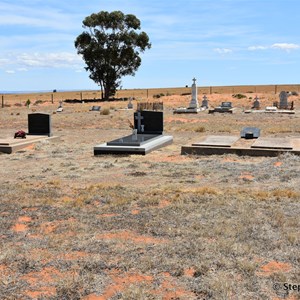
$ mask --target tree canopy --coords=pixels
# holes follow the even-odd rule
[[[82,55],[86,65],[85,69],[90,72],[90,78],[101,87],[102,94],[102,98],[106,99],[115,94],[116,89],[120,86],[122,77],[128,75],[134,76],[141,63],[140,53],[151,48],[148,35],[144,32],[140,30],[140,20],[135,16],[131,14],[126,15],[120,11],[106,12],[108,11],[102,11],[98,13],[90,15],[83,20],[83,28],[86,30],[78,36],[75,41],[75,45],[78,54]]]

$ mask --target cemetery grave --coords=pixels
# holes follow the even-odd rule
[[[190,146],[181,146],[181,154],[211,155],[216,154],[220,155],[225,154],[232,154],[252,156],[277,156],[282,153],[287,152],[297,155],[300,155],[300,137],[287,137],[283,138],[273,137],[260,137],[260,129],[255,127],[246,127],[241,130],[240,136],[232,136],[224,135],[220,136],[210,135],[201,137],[199,141],[194,143]]]
[[[226,101],[228,102],[222,102],[221,105],[209,110],[209,113],[213,113],[217,112],[222,113],[233,113],[233,111],[232,102]]]
[[[29,146],[34,143],[45,140],[53,141],[59,138],[52,135],[51,128],[51,117],[49,114],[41,113],[32,113],[28,115],[28,132],[24,138],[20,139],[12,137],[4,138],[0,139],[0,152],[10,154],[17,151]]]
[[[171,144],[173,140],[173,136],[167,136],[163,135],[163,112],[145,111],[138,111],[134,113],[134,121],[133,130],[132,134],[111,141],[103,144],[97,145],[94,148],[94,155],[107,154],[140,154],[144,155],[154,150],[158,149],[167,145]]]
[[[288,102],[288,98],[290,95],[290,93],[283,91],[281,91],[279,95],[279,103],[278,101],[274,101],[272,105],[273,106],[266,106],[265,109],[261,109],[259,98],[256,96],[253,103],[251,110],[246,110],[245,113],[267,113],[288,114],[295,114],[295,112],[294,101]]]
[[[188,107],[182,107],[178,108],[173,111],[174,114],[197,113],[201,111],[204,110],[208,107],[208,100],[205,95],[201,107],[199,106],[197,92],[196,80],[194,77],[192,87],[191,86],[192,93],[192,98],[190,102]]]

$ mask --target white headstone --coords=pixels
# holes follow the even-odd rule
[[[197,97],[197,91],[196,80],[194,77],[192,87],[192,98],[189,105],[189,108],[194,108],[198,109],[199,107],[199,105]]]

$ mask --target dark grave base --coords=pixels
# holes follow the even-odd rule
[[[132,136],[128,136],[106,143],[94,146],[94,155],[111,154],[134,154],[145,155],[150,152],[171,144],[172,144],[173,140],[173,136],[157,135],[146,134],[144,135],[137,135],[140,136],[138,141],[132,141],[130,140]],[[142,140],[142,136],[144,136],[145,140]],[[128,141],[124,143],[124,138]],[[123,142],[119,141],[123,138]]]
[[[149,134],[137,134],[136,136],[132,135],[130,135],[108,142],[107,143],[108,146],[139,146],[148,142],[149,142],[149,140],[156,138],[157,138],[161,135]]]

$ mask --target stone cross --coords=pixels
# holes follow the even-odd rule
[[[199,107],[199,105],[197,97],[197,87],[195,81],[196,83],[196,79],[195,78],[191,79],[193,80],[192,89],[192,98],[189,105],[189,108],[193,108],[198,109]]]
[[[138,132],[141,132],[141,124],[142,126],[141,122],[143,118],[144,120],[144,118],[141,114],[139,110],[137,113],[137,116],[135,116],[135,120],[136,119],[138,123],[137,128]]]

